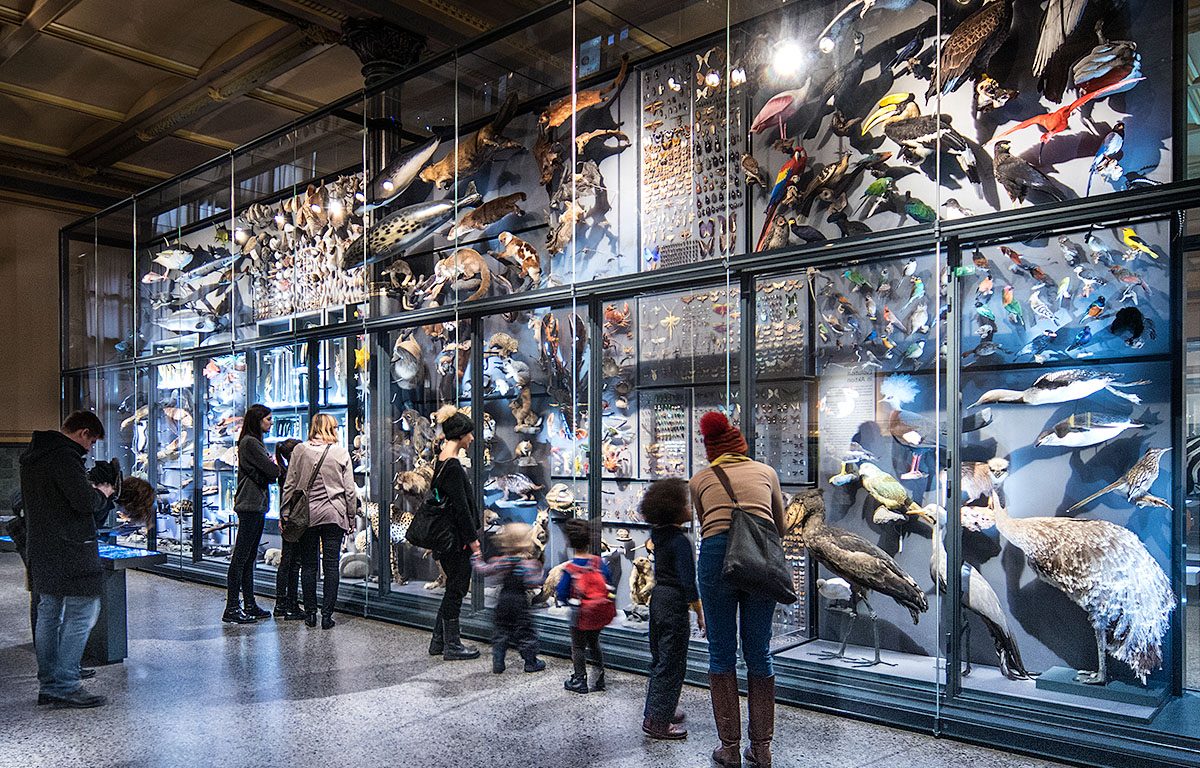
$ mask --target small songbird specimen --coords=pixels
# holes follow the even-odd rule
[[[1019,300],[1015,298],[1013,287],[1010,285],[1005,285],[1002,291],[1002,302],[1007,314],[1007,318],[1010,323],[1019,327],[1024,327],[1023,311]]]
[[[916,514],[920,507],[905,488],[896,478],[885,472],[873,463],[868,461],[860,464],[859,471],[864,489],[877,501],[890,511],[908,514]]]
[[[1122,230],[1122,241],[1131,251],[1145,253],[1153,259],[1158,259],[1159,255],[1130,227],[1124,227]]]
[[[994,148],[994,175],[1013,202],[1024,202],[1030,190],[1038,190],[1060,201],[1065,199],[1063,194],[1045,174],[1021,158],[1010,152],[1011,143],[1006,140],[996,141]]]
[[[1090,167],[1085,196],[1090,195],[1090,188],[1093,176],[1104,162],[1116,159],[1123,152],[1125,125],[1123,121],[1118,121],[1104,137],[1094,156],[1093,161]]]
[[[1162,456],[1171,448],[1150,448],[1121,478],[1073,505],[1067,511],[1072,512],[1113,491],[1119,491],[1126,495],[1127,500],[1139,507],[1154,506],[1170,508],[1170,503],[1149,493],[1153,484],[1158,478]]]
[[[748,185],[757,184],[766,188],[767,182],[766,175],[756,159],[748,153],[741,154],[740,162]]]

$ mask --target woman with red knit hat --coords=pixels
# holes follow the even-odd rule
[[[774,598],[737,589],[721,575],[734,507],[772,522],[782,537],[784,530],[784,505],[778,476],[772,467],[749,458],[747,440],[722,412],[705,412],[699,423],[710,465],[691,478],[690,488],[701,526],[702,541],[696,570],[708,633],[710,693],[720,744],[712,756],[717,766],[741,766],[740,746],[741,724],[736,665],[739,630],[742,643],[742,653],[748,672],[749,745],[744,755],[749,767],[770,768],[774,718],[774,677],[769,651],[772,621],[776,603]]]

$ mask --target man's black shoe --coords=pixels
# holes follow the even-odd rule
[[[105,696],[89,693],[81,688],[73,692],[62,696],[55,696],[47,694],[39,694],[38,705],[49,705],[55,708],[91,708],[104,705],[107,701]]]
[[[244,613],[241,609],[233,608],[227,608],[222,615],[221,621],[227,623],[246,624],[255,623],[256,619]]]

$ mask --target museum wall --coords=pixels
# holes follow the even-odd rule
[[[0,206],[0,230],[7,234],[0,241],[0,285],[7,287],[5,299],[0,305],[0,325],[6,332],[0,334],[0,387],[6,406],[0,410],[0,444],[27,441],[30,431],[57,425],[59,418],[59,356],[58,231],[77,217],[79,212],[62,212],[10,203]]]

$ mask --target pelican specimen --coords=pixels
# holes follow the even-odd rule
[[[940,148],[954,157],[973,183],[979,181],[972,150],[966,139],[951,127],[951,116],[943,114],[922,115],[913,94],[905,92],[891,94],[880,100],[875,111],[862,124],[861,133],[865,136],[877,125],[883,125],[884,135],[901,147],[900,158],[913,165],[919,164]]]
[[[1026,560],[1037,576],[1062,592],[1085,611],[1095,635],[1098,663],[1096,671],[1078,671],[1076,681],[1101,686],[1108,681],[1107,659],[1109,655],[1128,665],[1142,684],[1162,664],[1162,642],[1177,602],[1166,574],[1134,533],[1108,521],[1057,517],[1012,518],[993,495],[992,508],[996,527],[1003,538],[1025,554]]]
[[[1006,678],[1014,680],[1029,679],[1035,676],[1025,669],[1016,640],[1008,626],[1004,611],[994,590],[978,570],[969,564],[962,563],[967,575],[961,594],[962,606],[978,616],[983,622],[993,640],[998,658],[1001,672]],[[935,518],[932,553],[930,563],[930,575],[942,595],[948,591],[947,565],[947,554],[943,538],[947,519],[946,509],[932,503],[925,508],[930,517]],[[962,675],[969,675],[971,670],[969,653],[970,625],[965,616],[961,630],[966,668]]]
[[[860,603],[865,607],[872,625],[875,652],[873,661],[855,662],[862,667],[887,663],[880,660],[880,643],[877,616],[866,598],[873,591],[887,595],[909,611],[915,625],[919,620],[919,614],[928,610],[928,602],[925,594],[912,577],[902,570],[886,552],[855,534],[826,524],[824,500],[818,489],[805,489],[792,498],[785,516],[799,519],[800,540],[816,560],[837,576],[849,582],[851,589],[851,606],[856,610]],[[843,658],[849,635],[847,631],[839,651],[823,655],[827,658]],[[918,506],[912,514],[927,515],[925,511]],[[798,511],[790,509],[797,505],[802,508]]]
[[[1013,21],[1013,0],[985,0],[984,5],[955,28],[943,44],[939,64],[925,96],[927,101],[939,92],[944,95],[955,91],[966,79],[983,73],[995,53],[1008,38]]]
[[[1125,383],[1119,382],[1114,374],[1083,369],[1074,368],[1055,370],[1041,375],[1026,390],[994,389],[986,391],[970,407],[994,403],[1022,403],[1032,405],[1055,404],[1079,400],[1101,391],[1107,391],[1134,404],[1140,404],[1141,400],[1136,394],[1120,391],[1126,388],[1148,384],[1146,380]]]

